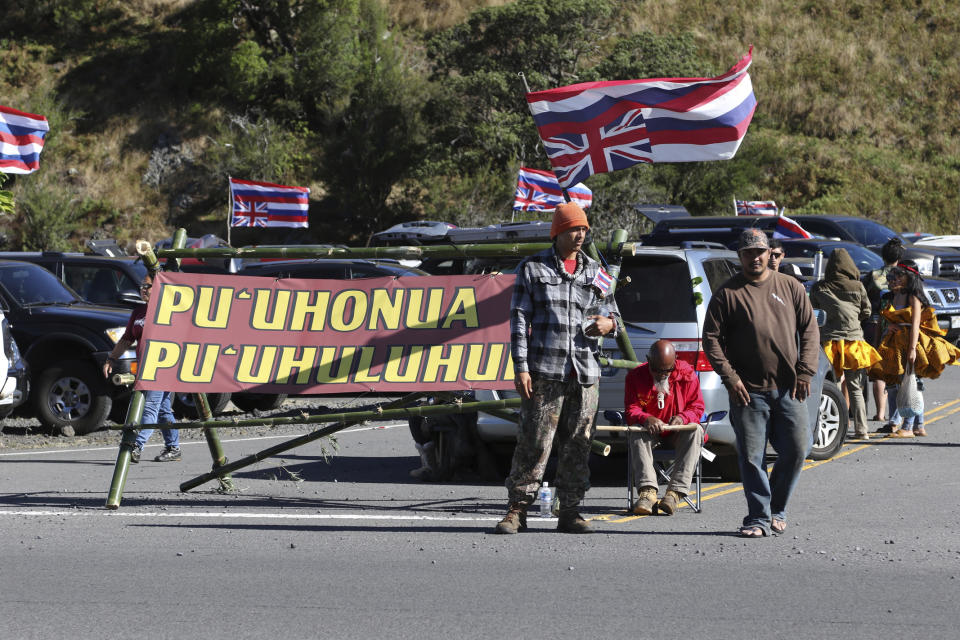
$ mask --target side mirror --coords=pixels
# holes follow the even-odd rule
[[[814,312],[818,328],[825,325],[827,317],[825,311],[820,309],[814,309]]]
[[[119,302],[129,305],[140,304],[146,304],[136,291],[121,291],[118,296]]]

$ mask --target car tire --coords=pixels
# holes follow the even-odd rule
[[[179,392],[174,394],[172,406],[175,416],[179,419],[185,418],[191,420],[196,420],[200,418],[196,408],[193,393],[181,393]],[[231,393],[207,393],[207,398],[213,417],[222,413],[231,398]]]
[[[239,393],[238,393],[235,393],[231,396],[231,400],[235,406],[243,412],[262,411],[269,411],[279,408],[287,398],[286,394]]]
[[[102,427],[112,408],[112,399],[108,392],[105,379],[100,371],[91,363],[80,360],[70,360],[50,367],[42,371],[36,379],[36,386],[32,394],[37,418],[47,428],[51,430],[63,431],[65,427],[71,427],[76,435],[88,434]]]
[[[820,405],[817,422],[814,426],[814,443],[809,458],[815,460],[824,460],[832,458],[842,446],[845,440],[848,427],[848,409],[841,390],[837,384],[830,380],[824,380],[820,400]]]

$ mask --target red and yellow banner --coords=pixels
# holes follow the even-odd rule
[[[514,375],[510,352],[509,315],[514,275],[376,278],[356,280],[285,279],[165,272],[156,278],[146,316],[137,389],[194,392],[244,392],[312,394],[373,391],[390,392],[511,388]]]

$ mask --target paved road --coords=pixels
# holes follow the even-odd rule
[[[675,517],[624,517],[623,460],[598,461],[584,513],[597,520],[598,535],[572,536],[554,533],[555,520],[531,520],[533,532],[507,538],[488,534],[504,510],[505,490],[497,483],[420,484],[405,475],[416,463],[406,426],[354,429],[339,435],[340,452],[324,463],[318,442],[237,473],[238,494],[222,496],[209,485],[188,494],[178,492],[179,483],[210,468],[205,443],[185,444],[182,463],[148,463],[159,447],[145,450],[144,462],[132,468],[120,511],[103,510],[117,448],[0,453],[0,638],[442,638],[539,637],[724,638],[951,638],[960,635],[955,599],[960,590],[960,519],[957,472],[960,367],[926,386],[928,438],[849,443],[833,461],[809,464],[792,503],[786,535],[747,541],[733,535],[744,511],[739,485],[709,483],[702,515],[683,508]],[[277,443],[277,439],[235,440],[223,433],[231,460]]]

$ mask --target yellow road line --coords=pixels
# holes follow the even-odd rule
[[[702,490],[700,502],[742,491],[741,483],[720,483]],[[863,444],[855,445],[845,444],[841,451],[827,460],[812,461],[804,466],[803,470],[811,469],[861,451],[870,446],[874,443],[866,440]],[[592,517],[587,520],[614,523],[623,523],[649,517],[648,515],[633,515],[625,516],[623,512],[618,514],[605,514]],[[925,417],[960,403],[960,399],[957,399],[924,413]],[[929,420],[925,420],[925,424],[929,424],[946,417],[960,412],[959,406],[946,413]],[[678,508],[688,508],[687,503],[681,503]],[[892,435],[886,435],[883,439],[888,439]]]
[[[960,398],[951,401],[946,403],[940,406],[925,412],[924,416],[931,415],[934,413],[941,411],[947,408],[956,404],[960,403]]]
[[[925,420],[924,424],[930,424],[944,418],[956,413],[960,412],[960,407],[958,407],[942,415],[936,417],[930,420],[926,420],[926,415],[931,412],[924,413]]]

